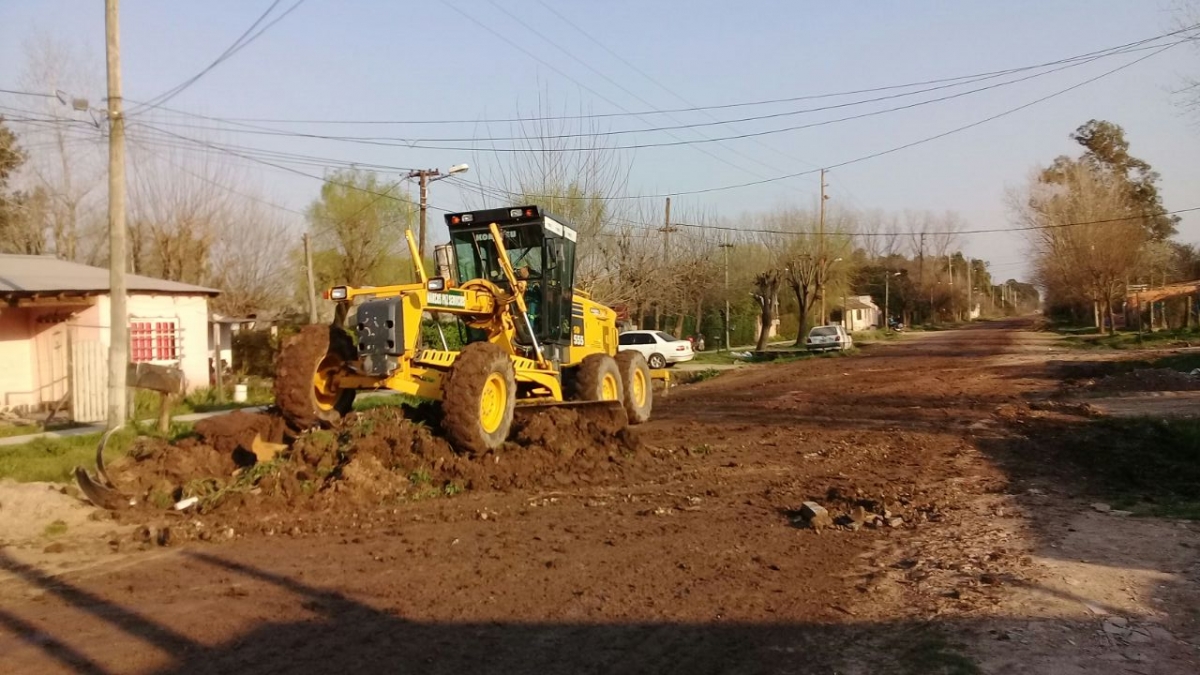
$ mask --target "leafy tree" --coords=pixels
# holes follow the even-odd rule
[[[25,151],[19,146],[17,136],[4,124],[4,119],[0,116],[0,252],[28,254],[43,254],[46,250],[46,243],[38,215],[44,211],[45,195],[40,193],[29,194],[11,189],[10,182],[15,173],[22,167],[27,158]]]
[[[357,170],[344,170],[331,173],[322,187],[320,197],[310,205],[307,216],[316,252],[313,256],[325,264],[313,263],[324,283],[358,286],[394,283],[405,278],[400,276],[404,267],[411,265],[407,254],[404,233],[411,228],[416,210],[409,198],[396,192],[397,184],[383,185],[376,173]]]
[[[1162,242],[1175,234],[1180,217],[1166,214],[1157,184],[1161,177],[1148,163],[1130,154],[1130,145],[1121,126],[1112,122],[1093,119],[1077,128],[1069,137],[1086,149],[1080,158],[1059,157],[1042,174],[1042,182],[1064,185],[1068,179],[1067,174],[1073,165],[1081,164],[1093,170],[1112,175],[1128,203],[1123,213],[1114,213],[1108,217],[1141,216],[1149,239]]]

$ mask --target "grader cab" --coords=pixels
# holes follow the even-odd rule
[[[406,235],[419,280],[411,284],[365,288],[335,287],[325,295],[338,303],[333,326],[308,326],[285,344],[278,361],[275,385],[276,403],[295,428],[332,423],[351,410],[357,392],[389,390],[441,402],[443,430],[455,447],[472,453],[496,449],[507,439],[515,412],[528,406],[578,404],[583,412],[595,407],[622,408],[631,424],[648,421],[652,406],[651,374],[643,357],[635,352],[618,352],[616,313],[575,288],[576,231],[532,205],[446,215],[451,244],[439,250],[439,276],[426,276],[410,232]],[[462,348],[451,349],[448,332]]]

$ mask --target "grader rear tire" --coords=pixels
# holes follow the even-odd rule
[[[286,341],[277,358],[274,391],[276,404],[289,424],[298,430],[304,430],[320,425],[331,425],[352,409],[356,390],[339,388],[336,376],[344,370],[345,364],[355,358],[355,348],[352,338],[342,329],[328,325],[308,325]]]
[[[621,372],[616,361],[606,354],[594,354],[584,358],[578,367],[575,379],[575,399],[582,401],[624,401]]]
[[[621,378],[623,393],[623,403],[630,425],[645,423],[650,419],[653,401],[653,387],[649,368],[645,359],[640,353],[633,351],[620,351],[615,359]]]
[[[454,361],[442,382],[443,411],[442,426],[452,445],[459,450],[475,454],[497,449],[506,441],[513,421],[516,396],[515,370],[511,358],[501,347],[485,342],[467,344]]]

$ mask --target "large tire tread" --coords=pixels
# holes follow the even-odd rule
[[[442,380],[442,429],[454,447],[463,452],[478,454],[499,448],[507,439],[514,415],[516,395],[515,370],[510,356],[499,346],[484,341],[465,345]],[[500,373],[505,379],[508,389],[508,398],[502,422],[494,432],[488,433],[483,429],[480,417],[480,397],[487,378],[493,373]]]
[[[622,381],[624,407],[630,424],[635,425],[649,421],[653,405],[653,383],[651,379],[649,367],[645,359],[638,351],[623,351],[618,353],[615,359]],[[634,391],[634,381],[638,373],[642,375],[644,388],[644,402],[640,407],[637,402]]]
[[[607,374],[615,376],[619,385],[622,381],[620,370],[614,358],[605,354],[592,354],[583,359],[577,369],[575,379],[574,396],[575,400],[586,401],[596,401],[603,400],[601,395],[603,378]],[[624,389],[618,385],[618,392],[622,401]]]
[[[324,324],[307,325],[286,341],[277,356],[275,366],[276,372],[273,387],[276,405],[290,426],[298,430],[303,430],[322,425],[331,425],[352,410],[356,392],[351,389],[341,391],[331,410],[321,410],[316,404],[313,377],[320,362],[331,352],[338,354],[345,362],[355,358],[355,349],[352,338],[341,328]]]

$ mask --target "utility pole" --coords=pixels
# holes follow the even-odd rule
[[[818,291],[820,298],[820,311],[821,325],[826,325],[825,282],[826,265],[825,244],[825,237],[826,201],[828,197],[826,193],[825,169],[823,167],[820,171],[819,231],[819,258],[818,281]]]
[[[971,268],[971,259],[967,257],[967,269],[966,273],[967,281],[967,297],[968,301],[967,306],[967,320],[971,322],[973,311],[973,289],[971,281],[971,277],[972,273]]]
[[[427,210],[429,178],[439,176],[441,172],[437,169],[414,170],[408,174],[408,178],[418,178],[419,182],[419,227],[418,252],[423,257],[425,251],[427,238]]]
[[[725,300],[724,327],[724,346],[727,352],[730,348],[730,319],[729,286],[729,251],[734,245],[727,242],[720,245],[724,252]]]
[[[107,78],[107,110],[110,128],[109,145],[109,191],[108,200],[110,264],[110,339],[108,361],[108,429],[114,429],[124,424],[127,417],[126,389],[129,337],[127,308],[126,247],[125,126],[122,109],[118,0],[106,0],[105,12]]]
[[[663,269],[669,268],[670,248],[669,242],[671,233],[678,230],[672,226],[670,217],[671,211],[671,198],[666,196],[665,207],[664,224],[660,231],[664,233],[663,248]],[[655,305],[655,330],[659,330],[662,306],[661,298]]]
[[[427,233],[428,186],[430,182],[450,177],[454,175],[468,171],[470,167],[466,164],[460,164],[451,167],[445,175],[436,169],[412,170],[405,177],[409,179],[415,178],[419,179],[419,227],[418,252],[422,259],[426,250]],[[417,263],[421,261],[413,261]]]
[[[954,321],[958,319],[955,309],[954,282],[954,278],[951,253],[947,253],[947,265],[949,280],[948,284],[949,286],[949,312],[950,320]]]
[[[310,324],[318,323],[317,297],[316,295],[312,255],[310,235],[307,233],[302,234],[305,259],[306,275],[307,279],[309,306],[309,314]]]
[[[924,251],[926,234],[922,232],[919,239],[919,279],[920,283],[924,283]],[[933,310],[932,291],[931,290],[930,315],[932,318]]]

